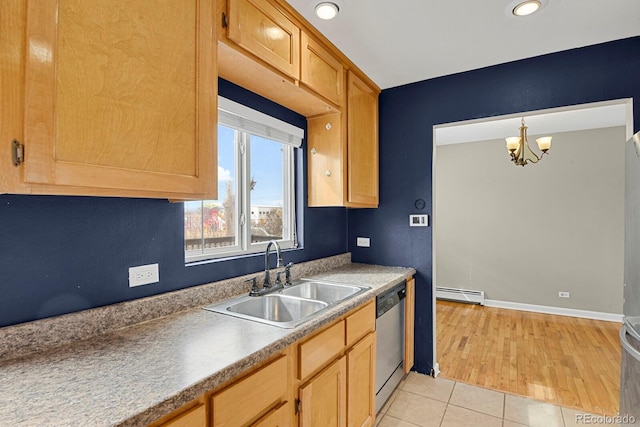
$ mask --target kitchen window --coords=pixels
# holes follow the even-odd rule
[[[294,150],[301,146],[304,130],[227,99],[218,97],[218,200],[189,201],[184,203],[184,236],[185,258],[186,262],[256,253],[264,251],[269,240],[276,240],[282,249],[297,247],[295,223],[294,176]]]

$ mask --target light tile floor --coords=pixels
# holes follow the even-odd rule
[[[376,425],[380,427],[452,427],[463,426],[486,427],[571,427],[594,423],[593,415],[575,410],[537,401],[527,398],[487,389],[439,377],[435,379],[429,376],[411,372],[399,385],[377,416]]]

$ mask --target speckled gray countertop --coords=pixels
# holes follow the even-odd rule
[[[284,329],[203,310],[199,307],[35,353],[0,361],[0,426],[123,426],[144,425],[166,414],[232,378],[334,319],[415,273],[413,268],[387,267],[351,263],[307,277],[342,283],[372,286],[370,290],[331,308],[325,314],[294,329]]]

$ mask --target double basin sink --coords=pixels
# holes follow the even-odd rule
[[[207,310],[284,328],[293,328],[319,315],[328,308],[364,292],[371,288],[363,286],[346,285],[326,282],[301,279],[293,282],[292,285],[261,296],[242,296],[204,307]]]

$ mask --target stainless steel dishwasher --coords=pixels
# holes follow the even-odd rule
[[[404,331],[405,315],[404,300],[406,296],[406,281],[381,294],[376,297],[376,332],[377,336],[376,347],[376,412],[378,412],[390,396],[404,375],[403,363],[404,349]]]

